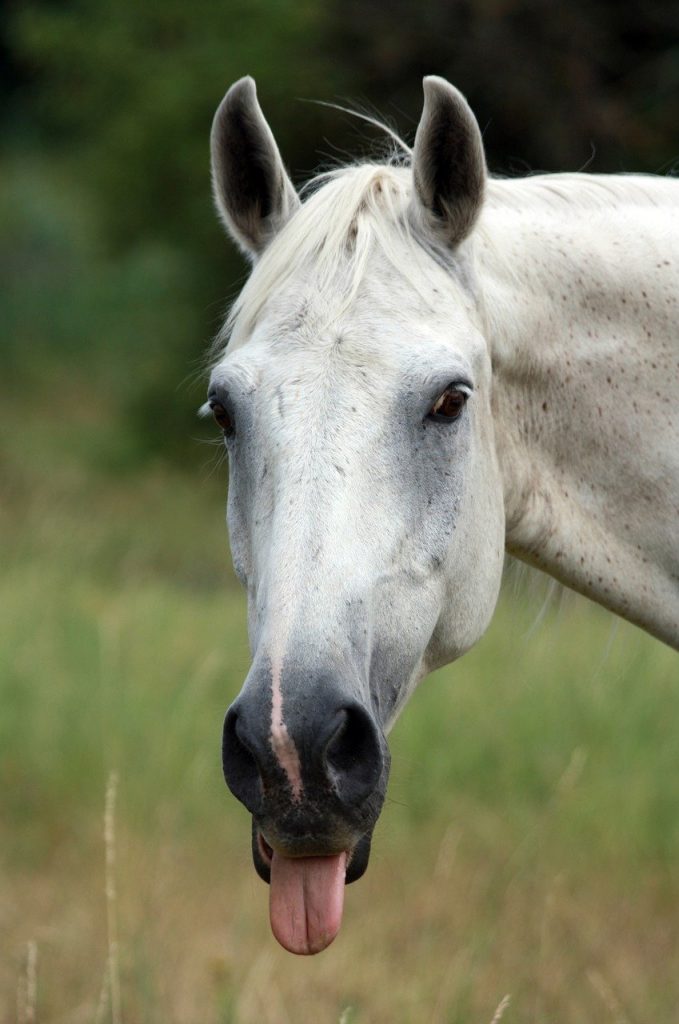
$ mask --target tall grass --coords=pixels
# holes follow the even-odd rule
[[[102,861],[102,796],[111,770],[119,779],[116,835],[118,1020],[187,1024],[345,1021],[374,1024],[507,1022],[649,1021],[674,1024],[679,1003],[679,674],[676,653],[584,602],[569,597],[553,600],[536,626],[542,599],[508,585],[489,634],[468,657],[424,682],[393,733],[393,778],[367,876],[348,891],[344,929],[330,950],[312,961],[296,960],[276,947],[267,927],[267,892],[250,867],[248,816],[229,796],[220,777],[219,746],[222,716],[247,670],[244,599],[228,568],[222,512],[224,481],[209,452],[197,446],[194,474],[161,465],[114,475],[98,466],[97,454],[112,442],[115,425],[88,396],[27,407],[24,396],[5,395],[1,415],[4,435],[0,602],[3,641],[0,657],[0,1019],[16,1016],[17,981],[26,976],[26,942],[35,942],[40,955],[39,1006],[40,1021],[93,1021],[111,939]]]

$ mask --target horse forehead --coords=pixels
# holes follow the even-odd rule
[[[272,351],[300,348],[311,354],[339,353],[338,345],[346,359],[350,355],[389,359],[389,352],[397,350],[408,335],[404,331],[411,324],[427,322],[435,328],[436,314],[425,307],[421,299],[409,302],[403,294],[398,302],[393,294],[388,300],[364,284],[358,294],[348,300],[341,290],[336,293],[320,292],[313,294],[272,296],[260,321],[252,336],[254,343],[266,339]]]
[[[239,351],[235,365],[224,364],[226,379],[232,377],[234,370],[248,381],[249,401],[262,411],[266,410],[274,426],[279,420],[289,422],[305,417],[309,407],[323,409],[325,421],[350,406],[357,412],[360,408],[369,407],[373,415],[379,407],[385,410],[394,402],[410,375],[408,367],[409,353],[397,345],[379,345],[372,337],[360,337],[349,329],[337,326],[329,337],[315,337],[307,343],[298,336],[285,339],[278,336],[267,338],[265,342]]]
[[[384,385],[397,385],[400,380],[425,374],[454,359],[471,367],[486,346],[477,321],[466,304],[432,306],[418,296],[407,301],[383,302],[370,292],[364,292],[343,308],[334,308],[332,297],[305,294],[272,296],[250,335],[231,354],[228,350],[217,371],[226,372],[230,366],[251,373],[259,384],[321,379],[350,380],[367,375],[380,379]]]
[[[372,419],[379,408],[386,413],[405,396],[430,389],[434,382],[445,384],[444,376],[474,376],[476,360],[453,344],[443,342],[432,336],[418,344],[414,342],[412,333],[392,325],[377,332],[364,325],[360,329],[350,324],[337,324],[327,335],[303,339],[299,336],[283,338],[277,334],[266,336],[258,342],[240,349],[218,367],[214,376],[216,382],[221,376],[228,387],[229,380],[236,379],[254,406],[287,415],[295,410],[301,413],[306,406],[322,405],[329,417],[351,406],[353,411],[368,410]]]

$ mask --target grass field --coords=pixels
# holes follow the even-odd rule
[[[669,649],[579,599],[556,597],[541,614],[545,588],[508,583],[491,630],[473,653],[423,683],[392,736],[393,775],[367,875],[348,891],[344,927],[333,947],[312,961],[295,959],[278,948],[268,930],[267,891],[250,866],[248,817],[229,795],[221,778],[219,750],[222,716],[247,670],[244,600],[230,572],[223,524],[224,476],[212,450],[197,444],[194,474],[159,465],[138,472],[111,469],[116,426],[100,407],[61,386],[53,403],[3,396],[0,617],[3,641],[0,656],[0,1020],[12,1021],[25,994],[27,943],[36,951],[37,1020],[51,1023],[111,1020],[110,1006],[99,1007],[108,954],[103,831],[104,796],[110,771],[118,772],[115,879],[122,1020],[129,1024],[321,1024],[489,1024],[505,994],[510,994],[502,1024],[675,1024],[679,1019],[679,660]]]

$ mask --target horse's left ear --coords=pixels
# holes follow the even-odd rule
[[[448,245],[457,246],[470,232],[482,206],[486,177],[486,165],[481,133],[474,115],[462,94],[443,78],[428,75],[423,81],[425,101],[422,116],[417,130],[413,154],[413,175],[414,193],[410,211],[415,220],[440,236]]]
[[[229,232],[245,253],[253,259],[260,255],[273,237],[298,207],[300,201],[284,167],[275,139],[258,103],[254,79],[248,76],[239,80],[229,89],[214,117],[211,136],[211,154],[213,189],[217,209]]]

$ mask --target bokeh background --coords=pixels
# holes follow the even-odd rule
[[[348,892],[344,929],[332,949],[308,963],[284,954],[267,932],[267,892],[250,867],[247,816],[226,793],[218,766],[221,717],[247,670],[244,601],[230,571],[223,518],[227,471],[212,429],[194,416],[204,394],[207,346],[247,270],[218,227],[210,201],[207,146],[212,113],[229,83],[247,72],[257,78],[260,98],[296,182],[348,155],[376,155],[380,137],[335,111],[303,100],[353,101],[386,117],[410,141],[420,115],[422,74],[441,73],[465,91],[483,128],[491,170],[508,175],[548,170],[673,172],[679,165],[679,8],[673,0],[575,0],[559,6],[542,0],[391,0],[192,0],[58,0],[4,0],[0,5],[0,273],[0,1017],[5,1020],[292,1024],[312,1022],[485,1024],[496,1013],[509,1022],[677,1022],[679,1000],[679,662],[670,650],[593,606],[510,574],[493,626],[474,653],[424,683],[393,735],[394,775],[368,875]],[[115,868],[105,874],[104,795],[111,771],[117,772]]]

